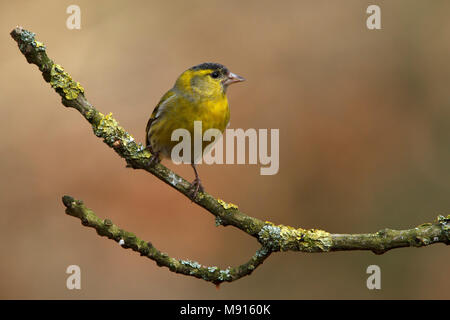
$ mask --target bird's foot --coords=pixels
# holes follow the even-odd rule
[[[200,179],[196,178],[191,184],[190,191],[189,189],[189,194],[191,198],[192,201],[194,201],[199,191],[204,193],[204,189],[201,183]]]
[[[147,146],[147,148],[150,152],[153,155],[150,158],[150,167],[152,167],[156,164],[157,164],[161,162],[161,159],[159,157],[159,153],[157,152],[153,152],[153,151],[150,146]]]

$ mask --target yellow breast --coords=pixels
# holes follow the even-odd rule
[[[180,142],[171,140],[172,132],[177,129],[186,129],[191,135],[191,139],[194,139],[194,121],[201,121],[202,125],[202,137],[206,130],[213,128],[217,129],[223,132],[228,124],[230,117],[228,102],[225,93],[213,98],[200,98],[195,101],[176,92],[175,95],[171,96],[166,103],[162,102],[158,111],[159,115],[150,128],[150,140],[153,150],[160,153],[163,156],[170,157],[171,149]],[[211,142],[203,142],[203,149]]]

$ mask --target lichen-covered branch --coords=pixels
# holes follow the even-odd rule
[[[259,233],[259,242],[273,251],[327,252],[336,251],[361,250],[368,250],[377,254],[381,254],[387,251],[395,248],[410,247],[422,247],[437,243],[450,244],[450,214],[446,217],[439,215],[434,223],[425,223],[414,228],[405,230],[400,230],[384,229],[375,233],[363,234],[332,234],[322,230],[312,229],[308,230],[300,228],[295,229],[289,226],[277,225],[267,222]]]
[[[221,269],[215,266],[204,266],[195,261],[187,260],[179,260],[171,257],[155,248],[152,244],[141,239],[132,233],[124,230],[113,224],[111,220],[107,219],[103,220],[96,216],[94,212],[86,207],[82,201],[76,200],[69,196],[63,196],[63,202],[66,207],[66,214],[79,218],[84,226],[91,227],[95,229],[99,235],[107,237],[116,241],[124,248],[129,248],[156,262],[158,266],[163,266],[168,268],[173,272],[195,277],[217,284],[234,281],[252,273],[252,271],[262,263],[272,252],[263,247],[252,256],[248,262],[237,267],[229,267],[225,269]]]
[[[125,245],[156,261],[160,265],[168,267],[171,271],[194,276],[217,284],[224,281],[233,281],[249,274],[267,258],[271,252],[284,251],[319,252],[350,250],[370,250],[378,254],[383,253],[390,249],[410,246],[419,247],[437,243],[450,244],[449,226],[450,217],[439,216],[436,223],[425,224],[409,230],[392,230],[386,229],[373,234],[333,234],[317,229],[305,229],[275,224],[249,216],[240,211],[236,205],[217,199],[205,192],[200,192],[193,201],[216,217],[216,225],[226,226],[231,225],[245,232],[259,241],[262,247],[247,263],[239,267],[220,270],[215,267],[204,267],[194,262],[173,259],[142,240],[112,224],[109,220],[101,220],[80,202],[68,197],[63,199],[67,208],[66,212],[71,215],[80,218],[85,225],[95,228],[99,234],[107,236],[118,241],[123,240]],[[63,105],[78,110],[92,126],[95,135],[99,137],[120,156],[125,159],[128,167],[146,170],[190,199],[189,189],[190,183],[161,164],[150,164],[151,153],[140,143],[136,142],[134,138],[118,124],[111,114],[105,115],[94,108],[85,97],[84,88],[69,75],[61,66],[56,64],[47,56],[45,45],[35,39],[35,34],[17,26],[11,34],[29,63],[37,65],[44,78],[61,97]]]

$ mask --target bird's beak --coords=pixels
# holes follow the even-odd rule
[[[245,81],[246,80],[242,77],[231,72],[230,71],[227,77],[223,82],[224,85],[227,86],[234,83],[239,82]]]

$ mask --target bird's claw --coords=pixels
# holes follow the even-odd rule
[[[199,191],[204,193],[204,189],[201,183],[200,179],[196,178],[191,184],[190,191],[189,189],[189,194],[191,198],[192,201],[194,201]]]
[[[160,163],[161,159],[159,158],[159,154],[155,153],[156,154],[152,154],[149,161],[150,166],[153,166],[159,163]]]

